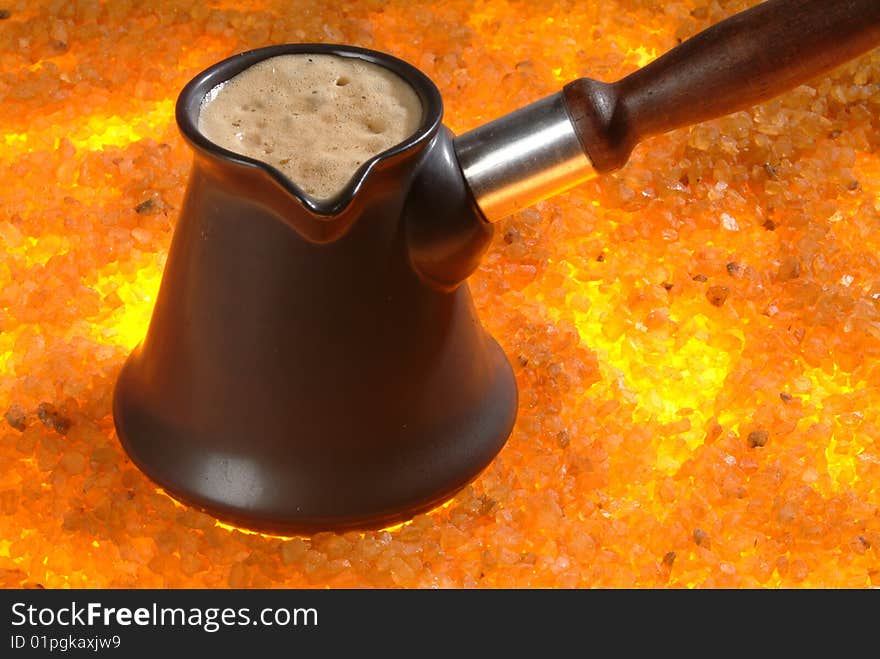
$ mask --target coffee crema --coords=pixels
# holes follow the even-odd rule
[[[390,70],[363,60],[325,54],[286,54],[263,60],[214,88],[207,95],[200,109],[198,128],[209,140],[230,151],[262,161],[279,169],[307,194],[317,199],[330,198],[343,189],[363,162],[403,141],[414,133],[422,120],[423,112],[419,98],[410,85]]]

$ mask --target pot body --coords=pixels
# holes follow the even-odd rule
[[[196,153],[149,328],[122,368],[114,393],[114,420],[126,453],[150,478],[175,497],[234,524],[266,531],[297,532],[380,527],[403,521],[444,501],[480,473],[498,453],[513,428],[517,401],[516,384],[505,354],[479,323],[466,282],[435,282],[414,265],[411,246],[419,226],[467,226],[468,241],[444,240],[472,263],[491,236],[457,170],[450,172],[451,134],[441,125],[442,105],[435,87],[419,71],[387,55],[349,47],[303,44],[265,48],[223,61],[199,75],[182,91],[177,108],[178,125]],[[214,146],[196,131],[198,107],[209,89],[263,58],[291,52],[324,52],[366,59],[390,68],[410,82],[422,100],[425,117],[415,136],[364,164],[344,191],[331,200],[316,203],[273,168]],[[442,192],[443,205],[430,202],[438,194],[431,181],[451,188]]]

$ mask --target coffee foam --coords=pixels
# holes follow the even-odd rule
[[[287,54],[263,60],[211,90],[202,103],[198,123],[199,130],[210,140],[223,148],[267,163],[279,169],[309,195],[318,199],[332,197],[346,185],[363,162],[399,143],[414,133],[423,116],[420,100],[409,84],[392,72],[380,66],[358,59],[322,54]]]

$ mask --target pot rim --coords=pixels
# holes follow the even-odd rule
[[[178,96],[175,108],[176,122],[183,137],[198,154],[262,170],[320,219],[332,219],[342,214],[361,189],[372,172],[426,147],[437,133],[443,118],[443,103],[439,89],[427,75],[407,62],[387,53],[350,45],[321,43],[285,43],[245,51],[221,60],[201,71],[184,86]],[[412,87],[422,104],[423,116],[418,128],[406,139],[364,161],[341,190],[334,196],[322,199],[311,197],[286,175],[270,164],[226,149],[209,140],[198,128],[198,117],[202,103],[210,91],[257,63],[270,58],[288,54],[325,54],[358,59],[386,68],[400,77]]]

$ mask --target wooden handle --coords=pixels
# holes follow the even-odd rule
[[[651,63],[613,84],[582,78],[568,83],[563,90],[566,107],[580,142],[598,172],[610,172],[625,165],[634,146],[644,137],[729,114],[772,98],[854,58],[880,44],[880,0],[768,0],[750,9],[736,14],[690,38]]]

